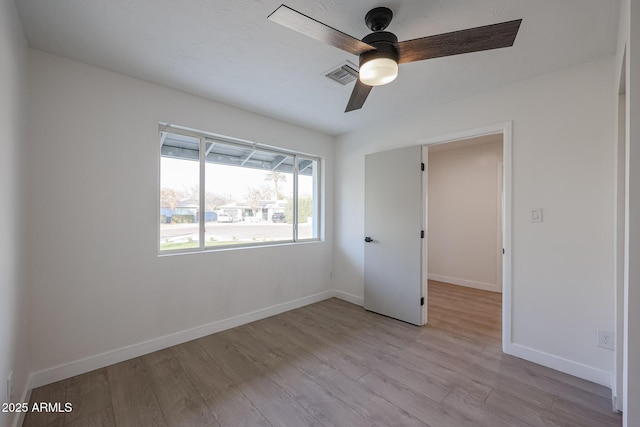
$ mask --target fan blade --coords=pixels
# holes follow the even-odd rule
[[[522,19],[511,21],[436,35],[405,41],[398,43],[399,63],[405,63],[435,58],[494,49],[512,46],[522,21]]]
[[[362,107],[370,92],[373,87],[364,84],[358,79],[357,79],[353,90],[344,113],[356,110],[362,108]]]
[[[360,55],[361,53],[375,49],[374,47],[340,31],[326,25],[314,19],[292,9],[284,5],[282,5],[271,14],[268,19],[281,25],[315,39],[321,41],[355,55]]]

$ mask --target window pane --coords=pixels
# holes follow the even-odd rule
[[[319,239],[320,235],[319,159],[306,155],[287,154],[279,149],[214,136],[186,129],[182,130],[161,124],[160,195],[160,251],[172,251],[186,249],[199,250],[230,246],[242,246],[274,242],[293,242],[297,240]]]
[[[319,238],[318,225],[317,192],[318,188],[317,181],[317,173],[318,161],[299,157],[298,162],[298,240],[315,238]]]
[[[199,247],[199,139],[182,135],[167,133],[163,140],[163,144],[161,148],[160,183],[160,250],[173,250]]]
[[[286,212],[293,211],[293,157],[253,149],[249,147],[239,146],[213,141],[207,141],[206,146],[207,151],[205,167],[205,247],[211,247],[229,245],[284,241],[293,241],[293,216]]]

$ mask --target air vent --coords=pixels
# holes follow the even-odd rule
[[[341,64],[338,68],[334,69],[329,72],[325,74],[328,78],[341,84],[341,85],[345,85],[356,80],[358,76],[358,72],[352,64],[347,62],[348,63]]]

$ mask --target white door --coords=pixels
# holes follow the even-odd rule
[[[422,200],[422,146],[413,146],[405,148],[367,155],[365,161],[365,269],[364,308],[371,311],[417,325],[421,325],[422,311],[421,299],[422,295],[421,277],[423,205]]]

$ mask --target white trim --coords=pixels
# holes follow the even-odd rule
[[[199,207],[197,216],[199,216],[198,221],[198,249],[201,251],[205,249],[206,245],[206,191],[205,187],[206,177],[206,145],[204,137],[200,137],[199,144],[199,199],[198,203]],[[160,225],[159,233],[163,232]],[[161,204],[160,206],[159,213],[161,212]],[[159,191],[162,192],[162,186]]]
[[[334,290],[334,292],[333,296],[337,298],[360,306],[364,306],[364,298],[359,296],[354,295],[349,293],[337,290]]]
[[[496,283],[487,283],[453,277],[445,276],[434,274],[428,274],[428,279],[431,280],[447,283],[455,285],[496,292],[501,292],[500,286]]]
[[[418,141],[418,144],[426,145],[439,144],[480,137],[490,135],[511,133],[512,123],[511,121],[475,129],[468,130],[437,137],[426,138]]]
[[[612,394],[612,400],[617,411],[624,412],[624,347],[625,343],[624,334],[625,305],[624,300],[625,276],[626,269],[625,262],[625,240],[627,235],[626,224],[626,176],[626,137],[627,119],[626,108],[627,104],[626,83],[626,45],[622,53],[622,63],[619,68],[619,88],[616,109],[617,118],[616,135],[617,140],[614,155],[614,167],[615,179],[613,192],[614,196],[614,228],[613,251],[614,273],[613,277],[614,289],[614,325],[616,337],[615,343]]]
[[[510,121],[480,128],[463,131],[443,136],[427,138],[418,141],[419,144],[425,145],[440,144],[489,135],[502,134],[503,140],[503,161],[504,165],[503,178],[503,212],[502,219],[503,231],[502,235],[504,252],[502,270],[502,343],[503,351],[508,354],[507,349],[511,344],[512,338],[511,322],[512,318],[512,277],[511,273],[512,259],[511,251],[512,205],[512,122]]]
[[[292,208],[293,224],[293,238],[294,242],[298,242],[299,218],[298,210],[299,208],[298,181],[299,177],[299,159],[296,153],[293,157],[293,204]],[[276,191],[276,201],[278,196]]]
[[[502,236],[503,232],[502,227],[503,222],[502,217],[504,209],[503,200],[504,199],[503,192],[503,181],[504,161],[499,161],[496,166],[496,186],[497,202],[496,209],[497,214],[496,217],[496,228],[497,232],[496,237],[496,282],[497,292],[502,292],[502,269],[503,257]]]
[[[505,353],[527,360],[552,369],[574,376],[611,388],[613,381],[613,376],[612,372],[603,370],[541,351],[537,350],[518,344],[510,343],[505,350]]]
[[[330,298],[334,296],[334,290],[330,290],[272,306],[189,329],[120,348],[35,372],[31,374],[29,388],[35,388],[127,360],[225,330],[249,323]]]
[[[504,252],[503,258],[502,269],[502,340],[503,351],[512,341],[512,245],[512,166],[512,122],[509,122],[504,125],[503,132],[503,221],[503,231],[502,235]]]

